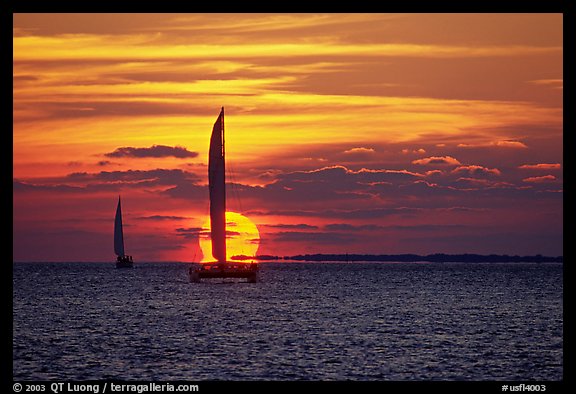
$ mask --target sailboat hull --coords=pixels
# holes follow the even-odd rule
[[[134,264],[131,256],[118,256],[116,262],[116,268],[133,268],[133,264]]]
[[[117,261],[116,264],[116,268],[133,268],[133,262],[121,262]]]
[[[259,281],[259,267],[257,263],[250,263],[252,264],[227,262],[225,263],[204,263],[194,267],[190,267],[189,272],[189,277],[191,282],[196,283],[201,282],[202,279],[225,278],[235,278],[246,279],[248,283],[255,283]]]

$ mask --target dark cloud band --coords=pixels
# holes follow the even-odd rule
[[[124,147],[118,148],[112,152],[103,154],[106,155],[104,156],[117,158],[126,157],[139,158],[154,157],[158,158],[163,157],[190,158],[197,157],[199,152],[193,152],[189,151],[184,147],[178,147],[180,146],[173,147],[162,145],[154,145],[148,148]]]

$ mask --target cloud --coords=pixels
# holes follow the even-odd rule
[[[173,147],[162,145],[154,145],[148,148],[121,147],[112,152],[103,154],[106,155],[104,156],[117,158],[122,157],[129,157],[138,158],[153,157],[157,158],[162,157],[191,158],[198,156],[198,153],[189,151],[186,148],[177,146]]]
[[[229,239],[237,237],[241,235],[241,233],[236,231],[226,230],[226,238]]]
[[[454,207],[438,208],[438,211],[445,212],[484,212],[488,210],[488,208],[475,208],[463,206],[452,206]]]
[[[529,83],[537,85],[546,86],[555,89],[563,89],[563,79],[539,79],[541,80],[536,80],[528,81]]]
[[[284,56],[295,57],[326,56],[363,56],[375,58],[389,57],[430,58],[508,57],[527,55],[541,55],[562,53],[562,45],[554,46],[502,45],[498,46],[414,44],[408,43],[353,43],[337,42],[333,39],[317,38],[312,42],[293,40],[289,42],[274,43],[230,42],[226,45],[218,43],[196,42],[185,42],[166,45],[160,42],[157,32],[147,34],[117,35],[105,34],[99,35],[89,34],[61,35],[49,37],[35,36],[14,36],[13,41],[13,57],[19,61],[50,60],[70,61],[75,59],[92,60],[102,60],[121,59],[128,61],[179,59],[195,60],[226,57],[234,59],[243,59]]]
[[[336,223],[332,224],[328,224],[323,227],[329,231],[372,231],[384,229],[383,226],[374,225],[370,224],[366,225],[353,225],[345,223]]]
[[[426,177],[433,177],[440,176],[444,174],[443,171],[439,170],[428,170],[430,171],[426,171],[425,174]]]
[[[552,182],[556,181],[556,177],[552,175],[545,175],[543,176],[531,177],[523,179],[523,182],[532,183],[545,183]]]
[[[370,169],[363,168],[359,170],[352,170],[340,165],[336,165],[307,171],[296,171],[278,174],[275,181],[262,187],[249,187],[242,185],[240,196],[252,197],[266,202],[267,207],[274,205],[283,209],[288,206],[296,208],[304,203],[311,204],[318,204],[324,206],[329,203],[351,204],[358,205],[358,201],[372,199],[374,194],[379,192],[375,187],[392,184],[409,182],[424,177],[421,174],[404,170]]]
[[[262,227],[273,228],[288,229],[302,229],[300,230],[309,229],[318,229],[318,226],[305,224],[266,224],[264,225],[259,226]]]
[[[455,185],[457,185],[465,187],[479,187],[483,186],[485,187],[489,186],[493,184],[491,181],[485,179],[481,179],[466,177],[460,177],[462,178],[458,178],[455,182]]]
[[[405,148],[401,150],[401,153],[406,154],[412,153],[415,154],[425,154],[426,152],[426,150],[422,148],[412,150]],[[442,145],[444,145],[443,143]]]
[[[31,191],[64,192],[79,193],[92,193],[98,191],[117,191],[121,188],[127,187],[136,188],[150,188],[171,186],[183,188],[190,194],[189,198],[204,197],[205,186],[197,184],[199,178],[193,173],[177,169],[156,169],[154,170],[103,171],[94,173],[82,172],[71,173],[63,177],[39,179],[35,179],[34,182],[19,180],[15,179],[13,188],[14,192]]]
[[[557,169],[561,169],[561,164],[557,163],[541,163],[537,164],[527,164],[519,166],[518,168],[523,169],[547,170]]]
[[[318,181],[325,182],[332,181],[336,183],[341,183],[346,181],[351,182],[378,182],[394,180],[409,180],[422,177],[423,175],[418,173],[405,170],[373,169],[362,168],[359,170],[352,170],[340,165],[335,165],[307,171],[297,171],[278,175],[278,180],[287,181],[295,181],[299,182]]]
[[[190,228],[177,228],[176,231],[180,233],[190,233],[199,234],[207,231],[208,230],[201,227],[192,227]]]
[[[29,192],[36,191],[61,192],[81,192],[85,190],[84,188],[80,187],[59,184],[53,185],[43,185],[35,184],[24,182],[17,180],[13,180],[13,192]]]
[[[352,148],[348,150],[346,150],[342,153],[349,154],[371,154],[375,153],[375,150],[372,148],[359,147],[357,148]]]
[[[441,169],[429,171],[424,174],[403,170],[367,169],[353,170],[341,165],[336,165],[305,171],[296,171],[277,174],[276,181],[261,187],[245,187],[239,194],[243,200],[258,201],[259,205],[251,204],[249,208],[245,202],[244,207],[257,214],[270,215],[301,216],[368,219],[393,215],[407,215],[415,213],[404,210],[394,211],[389,208],[405,206],[417,208],[441,207],[448,203],[453,204],[454,199],[461,199],[463,205],[478,206],[481,200],[484,204],[494,204],[494,199],[505,196],[509,198],[530,198],[537,190],[521,183],[526,190],[516,184],[521,182],[504,178],[500,169],[478,165],[456,165],[452,156],[427,157],[427,162],[453,163]],[[365,210],[358,208],[376,208]]]
[[[435,156],[431,157],[419,159],[412,161],[412,164],[426,165],[447,166],[452,166],[461,164],[458,160],[450,156],[443,156],[441,157]]]
[[[406,170],[400,170],[378,169],[375,170],[363,168],[357,171],[350,171],[354,174],[358,174],[366,176],[369,174],[373,174],[376,176],[386,177],[388,179],[411,179],[420,178],[424,176],[419,173]]]
[[[186,239],[194,240],[199,238],[199,236],[204,234],[207,230],[200,227],[192,227],[190,228],[178,228],[175,230],[177,234],[176,235],[180,236]]]
[[[501,171],[495,168],[491,169],[484,167],[476,165],[467,165],[465,166],[461,166],[456,168],[451,172],[454,174],[466,173],[471,175],[480,176],[486,176],[497,175],[497,176],[501,175]]]
[[[38,81],[39,79],[38,77],[30,75],[14,75],[13,78],[13,82],[21,82]]]
[[[209,239],[211,238],[211,234],[209,230],[205,228],[199,227],[191,227],[189,228],[178,228],[175,230],[178,236],[181,236],[188,239],[196,239],[201,236],[204,238]],[[226,238],[229,239],[237,237],[242,234],[236,231],[226,230]]]
[[[517,148],[524,149],[529,147],[521,141],[511,140],[497,140],[499,141],[494,141],[486,143],[471,144],[465,143],[461,143],[457,145],[457,147],[464,148],[469,148],[490,147],[513,148]]]
[[[112,123],[120,117],[143,117],[174,116],[182,115],[191,116],[201,114],[201,110],[196,103],[184,99],[164,102],[157,98],[150,100],[153,95],[151,90],[138,93],[139,99],[130,99],[125,96],[130,92],[122,93],[122,87],[127,90],[134,90],[139,83],[128,84],[126,77],[121,80],[125,83],[106,83],[106,76],[101,76],[99,80],[77,82],[62,80],[60,85],[53,81],[51,86],[57,86],[67,98],[63,99],[56,98],[46,85],[39,86],[38,96],[31,101],[25,98],[28,93],[16,88],[15,94],[17,105],[16,109],[23,111],[30,111],[36,121],[62,119],[75,119],[101,117],[113,118]],[[79,87],[86,91],[81,95],[75,94],[74,90]],[[147,79],[155,79],[152,74]],[[103,89],[108,91],[108,94],[102,92]]]
[[[354,225],[346,223],[335,223],[333,224],[328,224],[324,226],[325,229],[331,231],[408,231],[428,231],[433,232],[442,230],[459,229],[465,228],[469,226],[458,224],[429,224],[407,225],[390,225],[384,226],[371,224],[365,225]]]
[[[498,147],[515,148],[520,148],[524,149],[529,147],[527,145],[519,141],[505,140],[501,141],[497,141],[493,144]]]
[[[96,173],[78,172],[69,174],[61,181],[66,182],[95,182],[95,181],[107,183],[124,183],[128,184],[133,183],[164,185],[178,184],[185,181],[195,181],[199,180],[198,176],[193,173],[177,169],[158,169],[151,170],[138,170],[116,171],[101,171]]]
[[[160,215],[152,215],[150,216],[138,217],[134,219],[141,220],[161,221],[170,220],[187,220],[191,218],[189,218],[180,216]]]
[[[279,232],[274,234],[270,234],[269,237],[271,237],[277,242],[301,242],[332,245],[336,243],[345,243],[357,240],[356,236],[349,234],[343,234],[331,232],[308,232],[288,231],[286,232]]]
[[[396,215],[405,216],[415,215],[423,210],[422,208],[400,207],[394,208],[379,208],[357,209],[329,209],[307,210],[298,209],[290,210],[269,210],[265,211],[261,210],[255,210],[247,211],[245,215],[264,216],[292,216],[315,217],[353,219],[371,219]]]

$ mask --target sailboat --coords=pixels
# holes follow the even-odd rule
[[[258,263],[226,262],[226,197],[225,164],[224,117],[224,109],[223,107],[214,125],[210,139],[208,172],[209,184],[211,240],[212,246],[212,255],[216,261],[209,263],[201,263],[197,266],[189,267],[190,282],[199,282],[203,278],[244,278],[252,284],[258,281]]]
[[[132,257],[125,254],[124,246],[123,227],[122,220],[121,201],[119,196],[117,208],[115,217],[114,234],[114,251],[117,256],[116,264],[116,268],[133,268],[133,263]]]

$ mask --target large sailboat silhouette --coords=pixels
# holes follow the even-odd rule
[[[228,262],[226,255],[226,196],[225,163],[224,115],[223,106],[219,115],[214,125],[210,139],[208,172],[210,205],[210,229],[212,249],[212,255],[216,261],[209,263],[202,263],[198,266],[192,266],[189,270],[190,282],[198,282],[203,278],[245,278],[249,282],[254,283],[258,281],[258,274],[259,268],[258,263]]]

